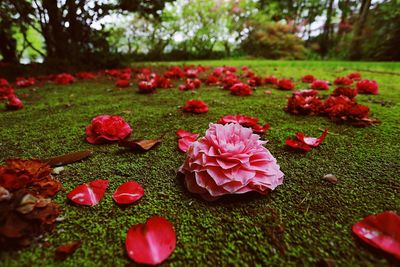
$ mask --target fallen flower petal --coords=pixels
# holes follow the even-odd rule
[[[376,215],[371,215],[358,222],[352,226],[353,233],[357,235],[360,239],[369,244],[377,248],[393,255],[400,260],[400,217],[397,213],[390,211],[386,211]]]
[[[108,187],[109,181],[107,180],[94,180],[87,184],[83,184],[78,186],[69,193],[68,192],[67,198],[76,203],[82,205],[93,206],[99,203],[99,202],[104,195],[107,187]]]
[[[196,137],[192,136],[187,136],[183,137],[178,140],[178,148],[183,152],[187,152],[188,149],[191,144],[197,140],[198,135],[198,133]]]
[[[151,139],[149,140],[123,140],[119,141],[119,146],[129,148],[133,150],[136,150],[147,151],[159,144],[162,141],[159,139]]]
[[[199,135],[200,134],[187,132],[186,131],[182,129],[178,129],[176,132],[177,135],[182,138],[185,137],[189,136],[195,138],[193,139],[197,139],[197,138]]]
[[[288,139],[285,142],[287,146],[288,146],[293,149],[307,152],[311,150],[311,147],[308,145],[302,142],[296,140]]]
[[[82,242],[83,241],[77,240],[75,241],[71,241],[58,247],[57,248],[55,252],[56,258],[59,260],[64,260],[73,253],[81,246]]]
[[[299,132],[296,134],[296,138],[300,141],[307,145],[312,147],[316,147],[320,145],[323,141],[328,133],[328,129],[326,128],[325,128],[323,133],[322,134],[319,138],[310,137],[306,137],[304,133],[303,132]]]
[[[125,243],[127,252],[129,258],[138,263],[144,264],[157,265],[161,263],[169,257],[176,247],[176,235],[172,224],[164,218],[158,216],[154,216],[148,220],[147,220],[145,224],[137,224],[132,226],[128,231]]]
[[[144,194],[144,190],[140,184],[134,181],[129,181],[131,182],[126,182],[119,186],[116,190],[112,197],[116,203],[121,204],[130,204],[135,202],[141,198]]]

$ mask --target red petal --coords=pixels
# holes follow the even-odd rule
[[[144,190],[140,184],[134,181],[129,181],[131,182],[126,182],[119,186],[115,192],[112,197],[113,197],[114,201],[119,204],[129,204],[133,203],[141,198],[144,194]]]
[[[353,225],[352,229],[355,234],[361,239],[365,242],[375,247],[393,255],[400,260],[400,216],[394,212],[388,211],[384,212],[376,215],[372,215],[365,218],[357,223]]]
[[[132,260],[138,263],[156,265],[161,263],[171,255],[176,245],[176,235],[172,224],[164,218],[157,216],[153,216],[144,224],[137,224],[132,226],[128,231],[125,244],[128,255]]]
[[[289,139],[286,140],[286,145],[287,145],[292,148],[298,150],[306,151],[306,152],[311,150],[311,148],[310,146],[306,144],[295,140]]]
[[[184,138],[182,137],[187,137],[189,136],[195,139],[198,139],[196,138],[200,135],[199,134],[187,132],[185,130],[181,129],[180,129],[176,131],[176,133],[179,137]]]
[[[99,202],[104,195],[109,182],[108,180],[95,180],[87,184],[83,184],[78,186],[69,193],[68,192],[67,198],[76,203],[82,205],[93,206],[99,203]]]
[[[328,129],[326,127],[324,131],[322,134],[319,138],[309,137],[305,137],[304,133],[300,132],[299,131],[296,135],[296,138],[300,141],[309,146],[316,147],[320,145],[323,141],[328,133]]]
[[[194,138],[190,136],[185,136],[187,137],[180,138],[178,141],[178,145],[179,149],[183,152],[186,152],[191,144],[196,141],[196,138]]]

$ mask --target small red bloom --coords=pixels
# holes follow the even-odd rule
[[[361,94],[371,94],[376,95],[379,93],[378,88],[378,84],[376,81],[372,80],[364,80],[357,82],[356,87],[358,93]]]
[[[183,111],[187,112],[198,113],[204,113],[208,112],[208,107],[206,103],[200,100],[188,100],[185,105],[186,106],[182,107]]]
[[[252,95],[253,92],[251,88],[248,84],[245,84],[240,82],[235,84],[230,88],[230,90],[233,95],[241,96],[245,96]]]
[[[302,91],[297,91],[293,93],[292,97],[288,99],[288,103],[285,110],[290,113],[294,114],[309,115],[315,115],[319,114],[323,107],[323,103],[322,102],[317,95],[317,91],[313,90],[300,90]]]
[[[110,141],[115,141],[122,140],[128,137],[132,133],[132,129],[129,125],[122,117],[118,116],[105,115],[101,115],[94,118],[93,119],[90,125],[87,126],[86,131],[86,141],[92,144],[98,144]]]
[[[315,81],[311,83],[311,88],[317,90],[327,90],[329,89],[329,85],[327,81],[321,80],[315,80]]]
[[[220,83],[219,78],[213,75],[209,75],[206,80],[205,83],[208,85],[218,85]]]
[[[301,80],[303,83],[311,83],[317,80],[313,75],[306,75],[302,77]]]
[[[66,73],[63,73],[56,75],[54,79],[55,83],[65,85],[73,83],[75,79],[74,78],[71,74]]]
[[[35,78],[29,77],[31,78],[27,78],[19,77],[16,80],[16,85],[19,87],[28,87],[34,85],[35,85],[36,82]]]
[[[391,254],[400,260],[400,217],[397,213],[390,211],[386,211],[376,215],[371,215],[358,222],[352,226],[353,233],[359,237],[363,241],[379,249]]]
[[[342,85],[347,86],[352,84],[353,82],[353,80],[351,78],[347,77],[337,77],[334,82],[335,85]]]
[[[265,124],[264,126],[258,124],[258,118],[256,118],[252,117],[239,114],[237,115],[226,115],[219,119],[217,123],[222,124],[233,123],[237,123],[243,126],[243,127],[247,127],[252,128],[253,132],[256,133],[261,134],[269,130],[270,126],[269,124]]]
[[[75,75],[75,76],[80,79],[94,79],[98,76],[95,73],[91,72],[80,72]]]
[[[96,180],[92,181],[87,184],[83,184],[78,186],[70,192],[68,193],[67,198],[72,201],[76,203],[81,205],[92,206],[97,205],[104,195],[107,187],[108,187],[109,181],[107,180]]]
[[[23,104],[21,100],[16,96],[14,95],[10,95],[8,99],[7,109],[12,110],[18,110],[23,108]]]
[[[179,90],[183,91],[192,90],[199,88],[201,86],[201,82],[200,80],[196,78],[197,79],[186,79],[185,84],[183,84],[179,86]]]
[[[256,76],[254,76],[248,79],[248,83],[250,86],[257,87],[262,86],[264,84],[264,80],[260,77]]]
[[[140,184],[134,181],[130,181],[124,183],[117,188],[115,192],[112,196],[115,202],[119,204],[130,204],[135,202],[141,198],[144,194],[144,190]]]
[[[167,89],[168,88],[172,88],[172,83],[170,79],[168,78],[163,77],[159,76],[157,76],[156,79],[156,87],[159,88]]]
[[[282,79],[280,80],[279,80],[277,84],[278,88],[278,89],[285,90],[290,90],[294,89],[295,86],[291,80],[287,79]]]
[[[130,259],[138,263],[143,264],[156,265],[160,264],[170,256],[176,247],[176,235],[172,224],[164,218],[157,216],[153,216],[143,224],[137,224],[132,226],[128,231],[125,243],[127,253]]]
[[[348,74],[347,77],[355,81],[357,81],[361,80],[361,74],[358,72],[355,72]]]
[[[345,96],[352,100],[356,97],[357,93],[357,90],[355,89],[344,87],[338,87],[333,91],[332,96],[341,96],[339,95]]]
[[[138,86],[139,92],[144,93],[151,93],[155,91],[157,85],[155,80],[145,81],[143,80],[138,83]]]
[[[120,79],[116,81],[115,85],[118,87],[122,88],[129,87],[130,85],[130,84],[129,80],[121,79]]]
[[[265,78],[264,82],[267,84],[269,84],[278,85],[279,81],[279,79],[277,77],[273,76],[269,76]]]

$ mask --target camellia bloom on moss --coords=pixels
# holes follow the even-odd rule
[[[376,95],[379,93],[378,88],[378,84],[376,81],[372,80],[364,80],[357,82],[356,87],[358,93],[361,94],[372,94]]]
[[[253,133],[250,128],[246,128],[236,123],[231,123],[226,125],[216,124],[211,124],[204,137],[190,145],[187,154],[186,160],[180,168],[180,172],[184,174],[185,184],[189,191],[193,193],[199,194],[206,200],[212,201],[224,195],[233,194],[242,194],[247,192],[254,191],[264,194],[282,184],[284,175],[272,154],[263,146],[266,142],[260,140],[259,135]]]
[[[280,80],[279,80],[277,84],[278,88],[278,89],[285,90],[291,90],[295,88],[295,86],[291,80],[287,79],[282,79]]]
[[[240,82],[235,84],[230,88],[230,90],[233,95],[240,96],[245,96],[252,95],[253,92],[251,88],[248,84],[245,84]]]
[[[86,141],[92,144],[98,144],[110,141],[117,141],[122,140],[130,136],[132,129],[129,125],[122,117],[118,116],[105,115],[101,115],[96,117],[92,120],[91,124],[87,126],[86,131]]]
[[[329,89],[329,85],[327,81],[321,80],[315,80],[315,81],[311,83],[311,88],[315,90],[327,90]]]
[[[316,80],[317,80],[314,76],[309,74],[310,75],[306,75],[301,78],[301,81],[304,83],[311,83],[315,81]]]
[[[200,100],[188,100],[185,105],[186,106],[182,107],[182,110],[186,112],[197,113],[204,113],[208,112],[208,105],[204,102]]]

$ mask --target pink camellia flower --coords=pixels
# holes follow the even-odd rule
[[[118,116],[105,115],[101,115],[92,119],[91,124],[87,126],[86,131],[86,141],[92,144],[97,144],[104,143],[110,141],[117,141],[122,140],[130,136],[132,129],[126,121],[122,117]]]
[[[198,113],[204,113],[208,112],[208,105],[204,102],[200,100],[188,100],[185,105],[186,106],[182,107],[183,111],[187,112]]]
[[[230,89],[230,90],[233,95],[240,96],[245,96],[252,95],[253,92],[251,88],[248,84],[246,84],[239,82],[240,83],[235,83]]]
[[[364,80],[357,82],[356,87],[358,93],[361,94],[372,94],[376,95],[379,93],[378,88],[378,84],[376,81],[372,80]]]
[[[21,100],[16,96],[15,95],[11,95],[8,99],[7,109],[12,110],[18,110],[23,108],[23,104]]]
[[[280,80],[279,80],[277,84],[278,88],[278,89],[285,90],[290,90],[294,89],[295,86],[291,80],[287,79],[282,79]]]
[[[236,123],[224,124],[211,124],[204,137],[191,144],[187,152],[187,157],[179,171],[184,174],[186,186],[190,192],[198,194],[206,200],[212,201],[224,195],[233,194],[242,194],[250,191],[254,191],[264,194],[282,184],[284,175],[272,154],[262,145],[267,142],[259,140],[259,135],[253,133],[251,129],[242,126]]]
[[[329,85],[327,81],[321,80],[315,80],[315,81],[311,83],[311,88],[315,90],[327,90],[329,89]]]
[[[318,80],[312,75],[306,75],[302,77],[301,80],[303,83],[311,83],[315,81],[316,80]]]

